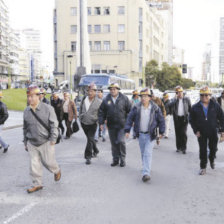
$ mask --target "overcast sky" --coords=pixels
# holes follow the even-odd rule
[[[194,67],[195,73],[201,75],[201,70],[202,56],[206,43],[212,43],[217,49],[219,37],[219,20],[220,16],[224,16],[224,0],[174,0],[174,45],[181,48],[185,49],[186,54],[185,61],[188,65]],[[43,55],[43,61],[49,64],[53,69],[53,24],[52,22],[53,18],[54,0],[5,0],[5,1],[9,8],[12,27],[17,29],[32,28],[39,29],[41,32],[41,40]],[[214,52],[213,57],[217,59],[218,56]]]

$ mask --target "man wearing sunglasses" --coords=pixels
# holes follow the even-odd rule
[[[210,165],[213,170],[216,167],[214,162],[216,155],[218,139],[217,131],[218,123],[219,123],[222,139],[224,136],[224,114],[219,104],[213,100],[211,100],[211,90],[207,86],[200,89],[200,101],[192,107],[190,115],[190,123],[194,132],[198,139],[199,146],[200,152],[199,151],[200,157],[200,170],[199,174],[203,176],[206,172],[206,169],[208,157],[207,148],[209,147],[210,151],[209,156]]]
[[[175,130],[176,140],[176,148],[177,148],[176,152],[181,152],[184,154],[186,154],[187,142],[187,133],[188,119],[189,113],[191,109],[191,102],[189,98],[185,96],[184,97],[183,89],[181,86],[177,86],[175,89],[176,93],[176,98],[172,100],[169,106],[173,112],[173,117]]]

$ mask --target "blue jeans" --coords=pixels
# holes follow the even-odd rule
[[[4,142],[5,141],[1,138],[3,137],[0,136],[0,144],[4,149],[8,147],[8,144]],[[0,135],[1,135],[3,126],[4,125],[0,125]]]
[[[147,134],[140,133],[139,136],[139,144],[141,152],[142,160],[142,175],[148,175],[150,176],[151,169],[152,157],[152,153],[155,142],[156,141],[151,141],[150,136],[151,135]]]
[[[105,140],[106,136],[106,124],[104,124],[103,127],[103,129],[101,133],[102,133],[102,138],[104,138]],[[97,140],[99,139],[99,125],[98,123],[97,128],[94,139]]]

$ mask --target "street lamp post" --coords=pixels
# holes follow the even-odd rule
[[[72,97],[72,76],[71,65],[71,57],[72,59],[73,55],[68,55],[67,58],[70,58],[69,62],[70,66],[70,87],[71,99]]]

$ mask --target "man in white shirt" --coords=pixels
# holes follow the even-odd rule
[[[191,103],[189,98],[185,97],[183,93],[183,89],[181,86],[177,86],[175,90],[176,90],[176,98],[170,102],[170,107],[173,112],[174,123],[176,138],[176,148],[177,148],[176,152],[180,152],[180,151],[184,154],[186,154],[187,144],[187,134],[188,118],[191,108]]]

